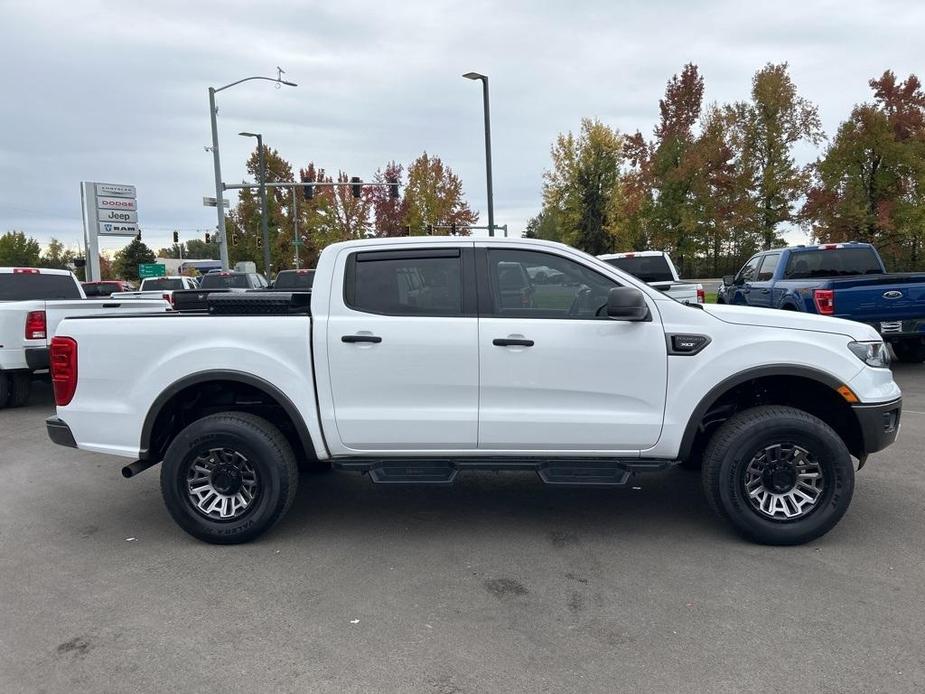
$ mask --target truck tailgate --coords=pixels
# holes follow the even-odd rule
[[[918,274],[898,275],[868,276],[851,280],[843,279],[834,280],[833,287],[835,294],[835,316],[871,323],[887,322],[908,320],[925,317],[925,274]]]
[[[64,318],[94,315],[104,315],[108,313],[141,313],[164,312],[169,309],[169,304],[162,299],[138,299],[104,298],[98,300],[88,299],[84,300],[50,301],[45,302],[47,333],[47,339],[49,343],[58,325]]]

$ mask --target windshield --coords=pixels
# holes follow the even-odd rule
[[[82,298],[78,285],[70,275],[13,272],[0,274],[0,301],[14,301],[38,299],[78,299]]]
[[[154,290],[154,291],[163,290],[178,290],[183,289],[183,283],[181,279],[177,278],[153,278],[151,279],[146,279],[142,282],[141,289],[143,291]]]
[[[879,260],[873,249],[869,247],[849,248],[824,249],[793,252],[790,257],[784,277],[788,279],[799,279],[874,274],[882,274],[883,270]]]
[[[221,273],[210,273],[202,277],[200,287],[204,289],[225,288],[236,288],[243,289],[250,288],[247,274],[243,273],[239,274]]]
[[[283,271],[278,274],[273,288],[280,289],[309,289],[312,287],[315,271],[313,270],[306,270],[302,271]]]
[[[634,276],[647,283],[673,281],[673,276],[665,256],[634,256],[608,259],[605,262]]]

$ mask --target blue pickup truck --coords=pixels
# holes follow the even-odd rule
[[[852,242],[793,247],[763,251],[750,258],[735,276],[724,277],[716,302],[806,312],[833,316],[867,323],[875,327],[892,347],[899,361],[919,363],[925,359],[925,273],[888,274],[881,258],[872,244]]]

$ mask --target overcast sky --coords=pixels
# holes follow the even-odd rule
[[[46,242],[52,235],[75,247],[81,237],[80,180],[136,184],[144,240],[155,249],[167,245],[172,228],[188,240],[215,226],[214,209],[201,207],[203,195],[215,195],[211,156],[202,147],[210,142],[207,89],[255,74],[274,75],[278,64],[299,87],[276,89],[268,83],[250,82],[219,94],[219,132],[225,181],[241,181],[252,141],[236,136],[241,129],[258,132],[296,168],[312,160],[327,169],[366,178],[391,159],[407,164],[424,150],[439,156],[461,176],[469,202],[485,218],[484,158],[480,86],[459,76],[472,69],[490,75],[496,220],[518,231],[539,210],[543,170],[549,165],[549,146],[558,132],[576,129],[582,116],[596,116],[623,131],[652,131],[666,80],[688,61],[699,64],[706,83],[706,102],[747,98],[753,72],[767,62],[788,61],[801,94],[818,104],[826,131],[831,135],[854,103],[869,99],[868,79],[891,67],[901,76],[925,69],[925,3],[917,1],[730,1],[458,2],[381,0],[373,2],[182,1],[0,0],[0,232],[18,228]],[[123,243],[113,238],[103,245],[113,249]]]

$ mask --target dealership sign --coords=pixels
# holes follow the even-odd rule
[[[87,280],[97,281],[101,279],[99,263],[99,236],[112,237],[137,237],[141,232],[138,223],[136,195],[136,186],[128,184],[119,184],[84,181],[80,185],[87,264]]]
[[[131,185],[96,183],[96,196],[120,197],[136,199],[136,191],[135,186]]]
[[[128,224],[104,222],[99,222],[99,234],[107,236],[136,236],[139,232],[137,224]]]
[[[96,201],[98,210],[108,210],[112,209],[119,210],[136,210],[136,200],[132,198],[106,197],[97,195]]]

